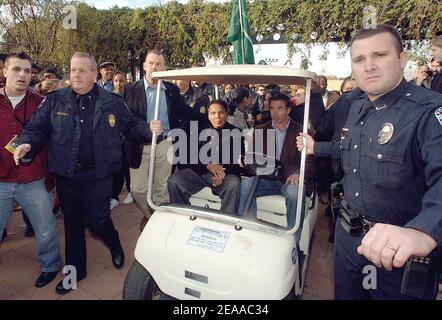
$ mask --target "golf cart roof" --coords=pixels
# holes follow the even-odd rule
[[[217,66],[213,66],[194,68],[190,68],[174,70],[155,72],[151,75],[154,79],[173,80],[183,80],[205,82],[219,84],[224,84],[228,83],[235,84],[265,83],[282,84],[305,84],[307,78],[313,79],[313,73],[305,70],[300,70],[287,67],[282,67],[262,65],[221,65]]]

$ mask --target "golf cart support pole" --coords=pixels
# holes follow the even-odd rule
[[[149,169],[147,195],[147,202],[150,207],[155,210],[157,207],[153,200],[152,190],[154,175],[154,169],[156,156],[157,138],[157,134],[153,132],[152,136],[151,153],[151,160],[149,164]],[[163,83],[163,79],[158,79],[157,86],[155,105],[154,116],[154,120],[158,120],[160,104],[161,94],[161,88]]]
[[[298,186],[297,208],[296,215],[295,224],[293,228],[288,232],[293,233],[298,231],[300,223],[301,217],[301,213],[303,208],[304,192],[305,169],[306,157],[306,148],[303,148],[301,155],[300,172]],[[303,133],[308,133],[309,117],[310,101],[310,97],[311,83],[312,79],[306,79],[306,87],[305,106],[303,124]],[[305,138],[303,138],[304,142],[305,144]]]
[[[215,100],[218,100],[219,98],[219,88],[217,84],[215,84]]]

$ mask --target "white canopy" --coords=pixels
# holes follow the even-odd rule
[[[220,84],[255,84],[259,83],[272,84],[298,84],[305,85],[307,79],[313,79],[313,73],[305,70],[300,70],[287,67],[283,67],[262,65],[221,65],[213,66],[181,69],[166,71],[155,72],[151,75],[154,79],[173,80],[183,80],[205,82]]]

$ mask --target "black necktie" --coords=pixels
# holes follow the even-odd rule
[[[367,100],[362,108],[361,112],[359,113],[358,120],[355,122],[359,122],[362,118],[363,119],[370,109],[374,108],[374,105],[368,100]]]
[[[84,108],[86,104],[86,97],[83,95],[78,95],[76,101],[77,99],[77,104],[79,112],[80,114]]]

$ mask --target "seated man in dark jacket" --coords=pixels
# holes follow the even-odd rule
[[[244,179],[241,184],[241,194],[239,210],[240,214],[249,215],[256,217],[257,211],[256,198],[269,195],[282,195],[285,199],[287,210],[287,225],[290,230],[295,224],[295,217],[297,201],[300,167],[301,154],[296,147],[296,137],[302,130],[302,125],[290,119],[289,115],[291,110],[289,97],[281,93],[277,93],[269,98],[270,112],[272,120],[255,128],[254,143],[254,150],[260,153],[260,149],[266,154],[275,158],[281,162],[282,166],[282,173],[279,180],[268,180],[264,178],[260,180],[253,198],[251,209],[245,212],[247,202],[253,182],[256,177]],[[311,194],[313,187],[312,179],[314,172],[313,157],[306,157],[305,178],[306,194]],[[258,133],[262,133],[263,141],[258,138]],[[258,146],[262,142],[262,149]]]
[[[213,193],[220,196],[222,200],[221,211],[225,213],[233,214],[237,214],[240,195],[240,188],[241,180],[239,176],[241,169],[237,161],[243,150],[241,136],[239,129],[226,122],[227,114],[227,105],[224,101],[218,100],[214,100],[208,105],[207,112],[210,124],[202,128],[199,132],[203,131],[202,135],[207,136],[207,132],[211,140],[200,142],[199,147],[199,158],[197,164],[191,164],[186,168],[180,170],[169,177],[168,182],[168,187],[171,203],[190,204],[189,200],[190,196],[200,191],[205,187],[210,187]],[[229,158],[225,160],[225,154],[229,154]],[[230,153],[227,149],[230,148]]]

